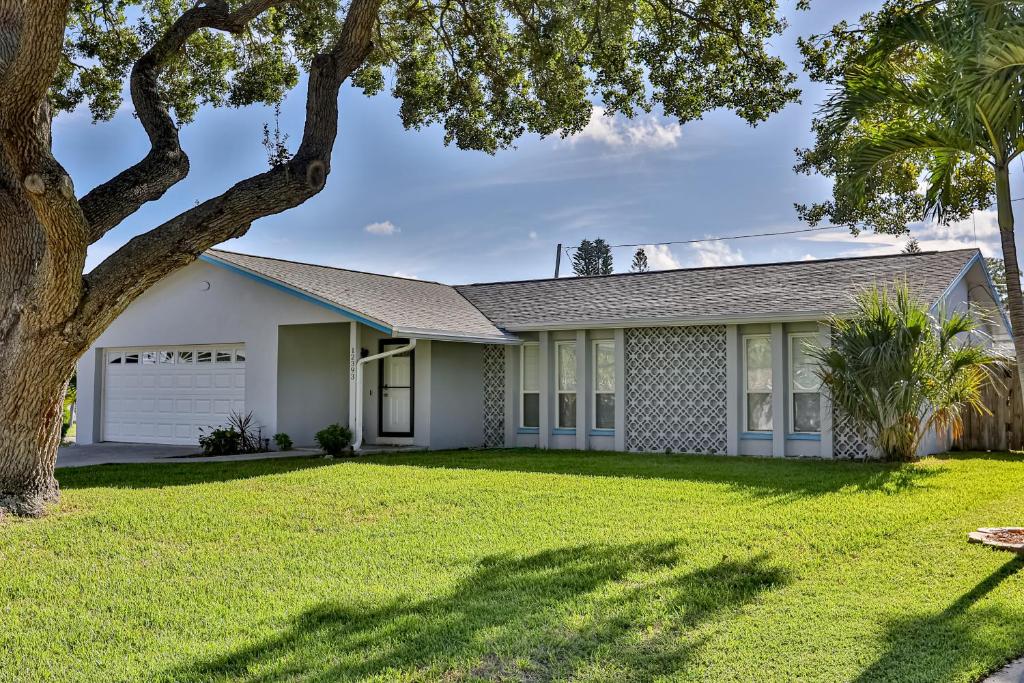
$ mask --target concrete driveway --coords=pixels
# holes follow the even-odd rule
[[[177,463],[222,462],[290,457],[312,456],[319,455],[316,451],[303,449],[284,452],[274,452],[246,455],[203,457],[185,457],[201,452],[197,446],[184,446],[122,443],[100,443],[85,445],[65,445],[58,450],[57,467],[77,467],[104,464],[135,463]]]

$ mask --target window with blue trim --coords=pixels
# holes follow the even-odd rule
[[[600,430],[615,430],[615,340],[595,340],[593,346],[594,418],[594,428]]]
[[[520,409],[520,426],[526,428],[539,428],[539,345],[535,343],[526,343],[521,346],[520,379],[521,394]]]
[[[813,354],[817,346],[817,335],[814,333],[790,335],[790,389],[791,395],[790,418],[790,432],[798,434],[821,433],[821,412],[819,366]]]

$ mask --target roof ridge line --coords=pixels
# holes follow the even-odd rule
[[[912,254],[879,254],[863,256],[833,257],[835,258],[755,263],[736,264],[717,266],[705,266],[636,272],[615,273],[590,276],[504,280],[453,285],[456,290],[473,287],[512,284],[566,281],[588,281],[599,279],[638,276],[649,276],[685,272],[716,271],[758,267],[770,267],[855,261],[878,260],[894,258],[930,256],[962,252],[981,252],[977,246],[958,249],[925,251]]]
[[[259,259],[275,261],[279,262],[346,272],[395,279],[410,282],[415,282],[439,285],[451,288],[456,287],[453,285],[433,280],[399,276],[327,265],[281,258],[215,248],[212,248],[203,253],[212,252],[216,252]]]

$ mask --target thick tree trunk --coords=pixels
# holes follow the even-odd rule
[[[68,324],[81,299],[83,270],[87,241],[87,226],[77,218],[72,194],[49,154],[49,116],[45,105],[19,129],[5,131],[0,156],[0,360],[0,517],[6,512],[24,516],[41,516],[46,503],[57,501],[59,490],[54,475],[64,392],[77,359],[88,344],[76,326]]]
[[[60,439],[63,398],[68,379],[67,373],[57,371],[58,366],[49,362],[44,349],[28,344],[19,344],[19,348],[4,347],[4,367],[0,374],[0,384],[4,389],[0,402],[0,515],[7,512],[22,516],[41,516],[46,505],[59,499],[59,488],[53,473]]]
[[[1021,277],[1015,242],[1014,221],[1008,165],[1004,164],[996,164],[996,181],[997,213],[1005,272],[1008,314],[1012,328],[1011,333],[1014,345],[1016,363],[1018,368],[1024,368],[1024,295],[1021,288]],[[1019,384],[1018,395],[1024,396],[1024,372],[1018,372]]]

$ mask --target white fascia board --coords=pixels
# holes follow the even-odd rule
[[[517,345],[522,343],[520,339],[512,335],[495,336],[477,335],[456,332],[432,330],[419,328],[402,327],[392,330],[392,337],[402,337],[417,338],[427,340],[460,342],[467,343],[490,344]]]
[[[543,323],[519,325],[510,325],[507,329],[511,332],[570,330],[583,329],[603,329],[649,327],[665,327],[732,324],[751,324],[777,322],[818,322],[829,319],[830,313],[821,312],[765,314],[746,316],[731,316],[641,319],[618,319],[591,321],[575,321],[552,324]]]

